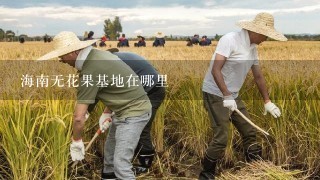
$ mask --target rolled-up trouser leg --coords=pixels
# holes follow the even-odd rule
[[[105,167],[109,167],[109,164],[113,164],[113,169],[116,176],[120,179],[136,179],[132,170],[132,166],[131,162],[134,154],[134,151],[137,145],[142,131],[145,126],[149,120],[151,116],[151,112],[150,112],[143,115],[134,117],[129,117],[123,120],[120,120],[116,117],[113,118],[113,122],[112,126],[115,126],[115,144],[108,144],[108,138],[106,142],[106,147],[110,146],[114,146],[113,162],[111,161],[112,151],[108,153],[108,149],[113,149],[112,147],[108,148],[105,148],[105,154],[106,158],[104,163]],[[110,172],[110,168],[106,168],[104,172]]]
[[[257,139],[257,130],[239,115],[238,113],[234,112],[231,116],[231,120],[234,125],[237,129],[242,137],[244,150],[247,160],[252,160],[259,159],[261,156],[261,146],[258,144]],[[249,118],[249,115],[246,109],[244,104],[240,98],[236,98],[237,107],[245,116]]]
[[[222,98],[218,96],[203,92],[204,104],[205,107],[208,112],[209,117],[212,122],[213,135],[213,139],[212,140],[209,144],[208,148],[206,151],[206,155],[211,159],[219,159],[223,157],[228,140],[228,134],[230,122],[229,118],[231,113],[228,108],[223,107],[223,98]]]

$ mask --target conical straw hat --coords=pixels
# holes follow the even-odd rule
[[[161,38],[165,37],[164,33],[160,32],[158,32],[155,34],[156,38]]]
[[[259,34],[262,34],[271,38],[275,40],[283,41],[287,41],[287,38],[281,33],[275,30],[274,25],[274,18],[271,14],[267,13],[261,13],[257,14],[254,20],[250,21],[240,21],[235,25],[237,25],[244,29],[255,32]]]
[[[47,60],[61,56],[77,50],[82,49],[91,45],[97,41],[97,38],[96,40],[80,41],[78,37],[77,37],[75,33],[66,31],[62,31],[54,37],[53,42],[54,50],[50,52],[39,58],[37,59],[40,60]]]

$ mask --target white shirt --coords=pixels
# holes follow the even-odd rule
[[[89,54],[93,47],[91,45],[81,50],[78,55],[75,63],[75,68],[78,70],[82,70],[82,69],[84,62]]]
[[[219,54],[227,58],[221,70],[227,88],[235,99],[238,95],[239,91],[241,88],[249,71],[253,65],[259,65],[256,45],[250,43],[249,35],[247,30],[243,29],[239,32],[235,32],[229,33],[223,36],[219,41],[211,60],[210,65],[205,76],[202,89],[205,92],[219,96],[223,98],[223,95],[216,83],[211,72],[215,59],[216,54]]]

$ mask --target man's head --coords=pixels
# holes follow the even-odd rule
[[[61,58],[61,61],[69,64],[73,66],[80,50],[91,45],[98,40],[80,41],[79,38],[73,32],[63,31],[56,35],[53,42],[54,50],[43,56],[38,59],[39,60],[47,60],[52,59],[57,57]]]
[[[60,62],[66,63],[73,67],[75,67],[75,62],[80,51],[81,50],[76,50],[78,51],[74,51],[67,54],[65,54],[61,56],[59,56]]]
[[[250,43],[259,45],[260,44],[265,41],[266,41],[268,37],[262,34],[256,33],[252,31],[248,31],[249,35]]]
[[[238,26],[249,31],[249,34],[251,43],[259,44],[267,39],[267,37],[280,41],[287,41],[287,38],[281,33],[275,30],[274,25],[274,19],[272,15],[268,13],[258,13],[253,21],[241,21],[237,23]]]
[[[93,30],[92,32],[91,30],[88,34],[88,38],[92,38],[94,34]]]

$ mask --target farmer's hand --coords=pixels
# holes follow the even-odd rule
[[[268,103],[264,104],[265,110],[263,114],[266,115],[268,111],[274,118],[280,117],[281,113],[279,108],[273,103],[270,101]]]
[[[111,124],[112,120],[112,113],[109,113],[103,112],[99,120],[99,126],[102,133],[106,132],[104,131],[108,129]]]
[[[70,146],[70,152],[72,159],[72,161],[80,161],[84,159],[85,151],[84,143],[83,143],[82,139],[76,141],[72,139],[72,142]]]
[[[237,105],[236,102],[232,96],[233,95],[228,95],[230,96],[224,96],[223,105],[223,106],[229,108],[231,111],[235,111],[233,110],[237,109]]]

